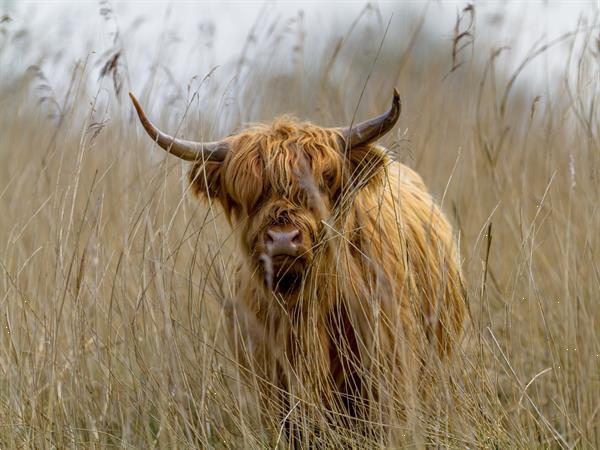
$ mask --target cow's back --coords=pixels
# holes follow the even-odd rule
[[[370,283],[369,289],[380,290],[382,310],[388,309],[391,317],[404,319],[412,328],[416,320],[424,325],[423,329],[429,341],[435,341],[440,354],[449,351],[460,333],[465,309],[465,297],[455,237],[452,228],[439,206],[429,193],[421,177],[409,167],[397,162],[390,162],[378,184],[359,197],[356,208],[363,237],[362,260],[367,259],[377,276],[377,283]],[[417,334],[421,330],[406,330]],[[395,300],[389,301],[388,294]]]

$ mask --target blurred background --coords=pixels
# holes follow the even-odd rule
[[[257,416],[255,390],[242,382],[224,341],[222,314],[232,292],[230,275],[236,263],[233,233],[217,206],[196,200],[188,191],[186,164],[158,149],[142,131],[126,93],[134,92],[153,121],[167,132],[198,141],[220,138],[252,123],[286,113],[327,126],[341,126],[379,114],[388,107],[394,86],[402,96],[402,114],[396,127],[381,141],[421,175],[454,227],[469,296],[470,315],[455,361],[437,375],[442,381],[430,397],[437,400],[434,410],[420,409],[392,428],[395,447],[476,448],[600,448],[600,46],[598,1],[358,2],[99,2],[2,1],[0,5],[0,447],[268,448],[277,446],[278,417],[267,427]],[[322,448],[384,446],[330,429],[319,437]]]
[[[545,45],[551,44],[535,64],[528,65],[518,78],[518,82],[539,93],[561,77],[570,47],[569,41],[554,42],[564,34],[592,25],[598,13],[597,1],[482,1],[473,3],[453,1],[341,2],[144,2],[138,1],[116,2],[60,2],[4,1],[2,5],[0,78],[4,85],[14,82],[33,66],[42,70],[49,87],[60,94],[68,87],[75,66],[85,64],[91,80],[102,79],[98,89],[137,92],[146,89],[158,106],[180,97],[190,98],[203,82],[218,83],[225,97],[237,89],[246,77],[267,70],[272,77],[301,78],[284,97],[292,98],[297,92],[302,104],[272,95],[273,111],[253,112],[250,105],[244,105],[243,120],[263,120],[278,112],[294,112],[314,114],[315,94],[324,83],[334,83],[343,96],[358,104],[363,89],[356,91],[356,85],[364,85],[367,98],[386,95],[405,66],[408,55],[426,62],[435,59],[441,62],[453,57],[447,68],[481,61],[493,50],[502,49],[502,69],[508,73],[516,69],[525,57]],[[387,80],[386,90],[365,81],[369,73]],[[322,73],[320,64],[326,64],[330,72]],[[345,76],[343,88],[339,84],[340,75]],[[101,102],[107,95],[100,93]]]
[[[342,38],[352,27],[365,28],[373,34],[362,35],[364,48],[348,45],[345,56],[376,49],[382,40],[385,50],[391,52],[409,43],[403,41],[419,25],[421,38],[417,41],[419,53],[423,56],[433,47],[450,47],[457,18],[469,2],[449,1],[412,1],[389,2],[299,2],[285,1],[246,2],[134,1],[116,2],[68,1],[4,1],[1,6],[4,17],[2,33],[9,36],[14,45],[10,50],[22,56],[3,68],[3,80],[9,74],[16,75],[34,63],[44,67],[52,83],[66,83],[69,65],[91,54],[95,62],[100,62],[102,55],[117,45],[124,47],[129,65],[130,83],[140,84],[157,55],[178,83],[185,85],[194,77],[202,77],[216,66],[223,66],[255,51],[266,43],[290,45],[288,50],[294,51],[293,43],[302,42],[301,55],[316,55],[330,40]],[[536,42],[547,43],[567,32],[573,31],[581,20],[590,24],[598,12],[596,0],[562,1],[513,1],[481,1],[473,3],[477,12],[477,38],[485,43],[509,47],[516,60],[525,55]],[[560,60],[566,56],[563,51],[547,52],[546,63],[553,68],[561,67]],[[22,54],[28,43],[35,43],[35,47]],[[383,40],[383,30],[389,22],[389,28]],[[225,79],[233,74],[218,74]],[[9,60],[6,48],[2,55]]]

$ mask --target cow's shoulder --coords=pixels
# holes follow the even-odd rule
[[[386,165],[388,174],[391,178],[399,183],[406,185],[410,185],[420,190],[427,191],[426,186],[421,177],[418,173],[408,166],[402,163],[397,160],[397,155],[392,151],[380,144],[375,144],[371,148],[388,160]]]
[[[421,191],[427,192],[427,188],[422,178],[418,173],[408,166],[401,163],[394,163],[398,166],[397,170],[399,183],[413,187]]]

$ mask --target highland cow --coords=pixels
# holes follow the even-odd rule
[[[428,353],[443,361],[451,351],[461,331],[466,305],[456,247],[451,227],[416,172],[394,160],[389,151],[373,143],[393,128],[400,114],[400,97],[395,90],[390,110],[378,117],[346,128],[324,128],[288,117],[277,118],[273,123],[255,125],[215,143],[186,141],[162,133],[148,120],[135,97],[131,97],[142,124],[152,139],[167,152],[192,163],[189,178],[194,192],[201,197],[218,200],[239,239],[240,256],[235,276],[235,298],[228,312],[230,342],[244,372],[261,386],[263,406],[280,408],[288,420],[300,413],[298,421],[320,423],[342,422],[347,427],[355,417],[368,422],[389,423],[412,400],[410,380],[418,382]]]

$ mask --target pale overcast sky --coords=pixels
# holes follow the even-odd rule
[[[42,61],[49,78],[60,78],[62,72],[58,58],[42,60],[44,53],[60,55],[60,61],[82,59],[90,48],[98,54],[110,48],[112,23],[100,16],[100,8],[112,8],[122,35],[127,43],[130,60],[145,49],[157,46],[159,36],[166,34],[178,42],[169,49],[174,62],[170,68],[175,79],[181,83],[212,66],[222,64],[240,54],[249,31],[259,14],[284,21],[297,15],[301,9],[304,13],[304,26],[308,39],[318,40],[333,28],[343,33],[367,3],[357,1],[255,2],[133,1],[104,3],[96,1],[6,1],[0,4],[0,14],[8,14],[13,19],[9,24],[13,36],[22,27],[33,33],[32,41],[40,44],[17,57],[4,56],[18,66],[11,68],[17,71]],[[476,1],[477,21],[477,35],[490,38],[497,47],[504,45],[511,46],[516,61],[539,37],[548,41],[564,33],[575,29],[581,16],[590,23],[597,17],[599,8],[597,0],[581,1]],[[427,32],[435,39],[444,39],[450,42],[457,11],[463,8],[468,2],[432,1],[429,5],[426,24]],[[427,2],[421,1],[383,2],[375,2],[379,9],[384,23],[391,19],[391,29],[409,27],[416,17],[408,13],[422,11]],[[201,43],[200,34],[211,29],[215,31],[211,60],[199,65],[189,59],[192,50]],[[547,56],[546,67],[558,64],[564,59],[564,52],[556,50]],[[17,45],[5,50],[19,52]],[[515,29],[519,30],[518,39],[514,39]]]

